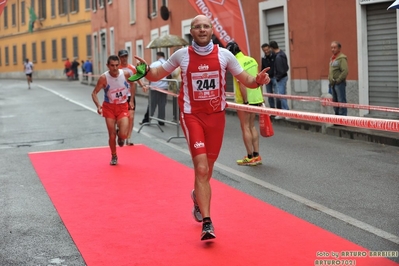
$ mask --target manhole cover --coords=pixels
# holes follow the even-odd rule
[[[36,146],[43,146],[59,144],[65,143],[64,142],[63,138],[58,140],[40,141],[21,142],[7,143],[0,143],[0,149],[15,148],[33,147]]]

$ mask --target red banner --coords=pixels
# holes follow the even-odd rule
[[[250,52],[244,15],[242,10],[241,1],[239,0],[188,0],[198,13],[206,16],[211,19],[215,36],[219,39],[223,46],[226,46],[228,42],[235,41],[239,46],[242,52],[247,55],[250,55]]]
[[[0,0],[0,17],[3,11],[5,6],[6,6],[7,0]]]

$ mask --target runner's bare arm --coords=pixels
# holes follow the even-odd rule
[[[97,108],[97,111],[100,115],[102,112],[102,107],[99,101],[97,94],[104,88],[105,88],[106,84],[106,79],[104,75],[101,75],[92,93],[92,97],[93,101]]]
[[[155,68],[150,68],[147,63],[143,58],[137,56],[133,56],[139,61],[147,65],[147,71],[148,71],[145,77],[150,81],[157,81],[165,77],[170,74],[170,73],[165,70],[162,66],[159,66]]]
[[[269,67],[264,69],[255,76],[257,77],[254,77],[249,74],[245,71],[243,71],[235,77],[248,88],[257,88],[262,85],[267,84],[270,82],[270,78],[267,72],[270,68]]]
[[[136,91],[136,85],[135,83],[128,80],[128,79],[130,76],[130,74],[126,71],[124,71],[124,74],[126,79],[130,86],[129,85],[130,89],[130,93],[131,95],[129,104],[132,110],[133,110],[134,106],[134,99]]]

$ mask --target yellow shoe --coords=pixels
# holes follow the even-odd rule
[[[247,156],[242,159],[240,160],[237,160],[237,164],[240,165],[249,166],[253,166],[257,165],[256,161],[254,161],[254,158],[249,159]]]

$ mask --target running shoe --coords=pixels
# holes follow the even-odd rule
[[[195,194],[193,189],[191,193],[191,197],[194,205],[192,211],[193,216],[196,222],[202,222],[203,218],[202,217],[202,213],[201,215],[200,209],[196,200]]]
[[[128,146],[132,146],[135,144],[132,142],[128,139],[126,139],[126,145]]]
[[[261,165],[262,163],[262,159],[260,155],[259,156],[253,157],[253,161],[257,164],[255,165]]]
[[[110,165],[117,165],[117,161],[118,159],[117,155],[112,155],[111,162],[110,160]]]
[[[238,160],[237,159],[237,164],[240,165],[249,166],[253,166],[257,165],[257,162],[253,159],[255,158],[251,158],[251,159],[246,156],[247,157],[242,158],[244,159]]]
[[[202,228],[201,238],[202,242],[203,240],[207,240],[216,238],[216,236],[214,232],[214,228],[211,222],[204,222]]]
[[[117,138],[117,142],[120,147],[123,147],[125,142],[124,140],[119,138],[119,129],[116,130]]]

